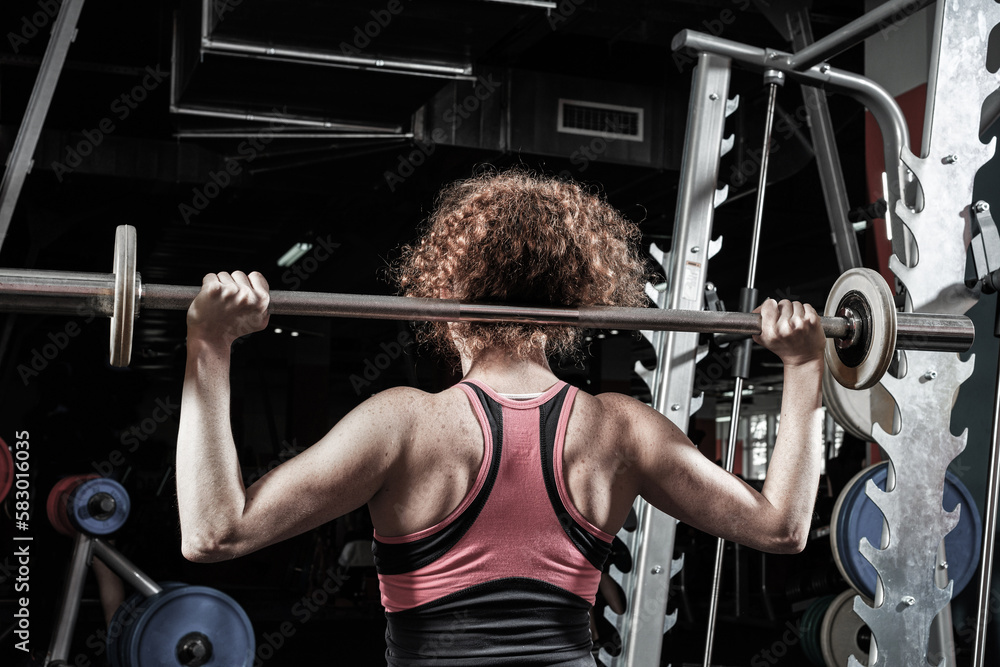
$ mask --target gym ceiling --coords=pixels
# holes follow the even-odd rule
[[[688,27],[756,45],[785,48],[788,43],[751,0],[562,0],[558,3],[496,0],[296,2],[268,0],[217,0],[207,18],[200,2],[85,3],[29,175],[0,254],[5,267],[110,272],[115,226],[129,223],[138,229],[138,268],[145,282],[197,285],[206,271],[260,269],[275,289],[393,294],[385,269],[425,219],[440,185],[470,175],[479,165],[518,166],[571,176],[601,189],[615,206],[640,223],[647,242],[670,248],[693,60],[670,50],[671,36]],[[821,306],[838,270],[797,85],[781,89],[766,206],[758,283],[763,295],[789,295]],[[184,349],[184,319],[180,313],[144,312],[137,322],[131,371],[101,367],[106,323],[91,325],[36,377],[22,371],[51,332],[63,330],[65,318],[1,315],[0,376],[4,395],[37,406],[47,373],[108,383],[110,396],[159,383],[179,385]],[[363,362],[406,331],[392,322],[276,320],[253,347],[274,366],[319,365],[328,374],[333,417],[350,409],[356,398],[400,382],[434,388],[450,376],[428,361],[392,365],[368,383]],[[717,210],[714,235],[723,239],[722,249],[709,264],[709,277],[731,309],[744,279],[763,128],[764,93],[759,74],[734,69],[733,93],[740,96],[739,108],[727,123],[737,147],[724,158],[719,182],[729,184],[729,199]],[[0,45],[0,153],[11,151],[52,29],[54,1],[9,0],[0,10],[5,36]],[[868,204],[864,183],[864,109],[852,100],[831,95],[831,109],[852,208]],[[638,138],[556,132],[562,98],[600,109],[602,104],[642,110]],[[811,15],[817,39],[863,13],[862,2],[813,2]],[[568,367],[567,373],[599,382],[609,362]],[[287,250],[302,241],[314,247],[292,268],[276,263]],[[837,67],[861,72],[861,47],[833,59]],[[634,341],[615,345],[615,355],[643,347]],[[598,361],[611,336],[592,347]]]

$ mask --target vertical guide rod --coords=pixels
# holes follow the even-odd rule
[[[976,639],[973,651],[972,667],[983,667],[984,663],[989,612],[989,600],[991,593],[992,567],[995,545],[995,537],[997,525],[998,501],[1000,494],[1000,380],[998,380],[994,406],[989,469],[989,481],[985,503],[984,530],[983,546],[981,556],[976,628]],[[997,312],[997,334],[1000,334],[1000,301],[998,301]],[[1000,365],[998,365],[998,378],[1000,378]]]
[[[769,86],[769,93],[765,124],[763,148],[755,208],[755,213],[747,281],[747,291],[753,291],[755,284],[764,201],[775,104],[778,85],[784,83],[784,74],[774,70],[765,70],[764,80]],[[716,548],[703,667],[710,667],[712,654],[721,583],[721,579],[725,539],[718,538]],[[735,379],[733,402],[727,446],[725,453],[725,470],[731,473],[734,467],[736,438],[738,433],[740,411],[744,378],[741,373]],[[745,343],[749,348],[749,340]]]

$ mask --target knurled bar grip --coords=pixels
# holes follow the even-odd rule
[[[725,312],[591,306],[568,308],[476,304],[440,299],[310,292],[274,291],[270,293],[269,312],[273,314],[420,321],[518,322],[575,326],[595,329],[658,330],[755,335],[760,333],[760,315],[755,313]],[[113,311],[114,274],[7,269],[0,272],[0,311],[110,317]],[[974,323],[963,315],[897,313],[897,349],[965,352],[971,347],[975,336]],[[140,309],[169,310],[186,310],[199,291],[198,287],[139,283]],[[845,317],[821,317],[823,329],[827,338],[846,338],[852,323]]]

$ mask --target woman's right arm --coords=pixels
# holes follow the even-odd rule
[[[641,403],[623,398],[615,410],[622,420],[622,455],[636,464],[628,468],[638,493],[659,509],[692,526],[726,539],[768,552],[793,553],[804,548],[810,527],[823,453],[821,381],[825,338],[816,310],[798,303],[768,301],[760,308],[763,333],[754,339],[780,356],[785,366],[780,427],[762,493],[707,459],[669,419]]]

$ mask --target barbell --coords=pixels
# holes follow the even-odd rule
[[[508,322],[571,326],[596,329],[652,330],[753,335],[761,333],[761,316],[755,313],[591,306],[564,308],[468,303],[455,300],[332,293],[271,291],[269,309],[270,314],[420,321]],[[875,385],[886,371],[897,350],[965,352],[971,347],[976,333],[971,319],[960,315],[896,313],[892,292],[878,273],[867,269],[851,269],[836,280],[820,322],[828,339],[825,358],[835,378],[846,387],[858,390]],[[111,274],[37,270],[0,269],[0,311],[76,315],[97,315],[111,318],[110,364],[127,367],[131,354],[133,324],[141,309],[186,310],[201,288],[143,283],[136,269],[136,230],[124,224],[116,232],[113,269]]]

